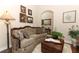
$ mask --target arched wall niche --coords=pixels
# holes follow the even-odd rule
[[[49,30],[53,31],[53,22],[54,24],[53,18],[53,14],[54,14],[52,10],[46,10],[41,13],[41,18],[42,22],[41,20],[42,26],[43,27],[47,29],[51,29]],[[48,22],[48,23],[47,24],[47,22]]]

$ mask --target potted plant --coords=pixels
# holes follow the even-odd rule
[[[53,39],[59,39],[64,36],[63,35],[61,32],[53,31],[51,34]]]
[[[78,29],[74,29],[74,25],[70,28],[69,29],[69,34],[71,38],[76,39],[78,36],[79,38],[79,33],[78,26],[77,24],[75,28],[76,28]]]
[[[72,38],[77,39],[75,38],[79,37],[79,30],[71,30],[70,32],[69,30],[69,34]]]
[[[72,42],[73,46],[76,46],[77,42],[79,45],[78,41],[79,43],[79,26],[77,24],[75,27],[73,24],[71,28],[69,28],[69,34],[72,39]]]

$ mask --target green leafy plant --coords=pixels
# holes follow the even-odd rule
[[[77,29],[79,29],[78,25],[74,25],[76,26],[72,25],[70,29],[69,27],[69,34],[72,38],[77,39],[75,38],[79,37],[79,30]]]
[[[60,32],[53,31],[51,34],[52,36],[52,38],[57,39],[59,39],[59,37],[63,37],[63,34]]]
[[[69,35],[73,38],[77,38],[75,37],[79,36],[79,30],[71,30],[70,32],[69,30]]]

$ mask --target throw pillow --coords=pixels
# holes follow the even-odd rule
[[[12,34],[15,39],[19,39],[20,36],[19,35],[18,30],[14,30],[13,32],[12,30]]]
[[[28,40],[29,36],[28,33],[24,31],[23,32],[24,38],[27,38]]]
[[[19,34],[20,38],[18,39],[23,40],[24,38],[23,32],[19,30]]]

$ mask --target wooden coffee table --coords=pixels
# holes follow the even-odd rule
[[[51,42],[47,41],[42,41],[41,44],[41,52],[46,53],[62,53],[63,47],[64,44],[60,43]]]

